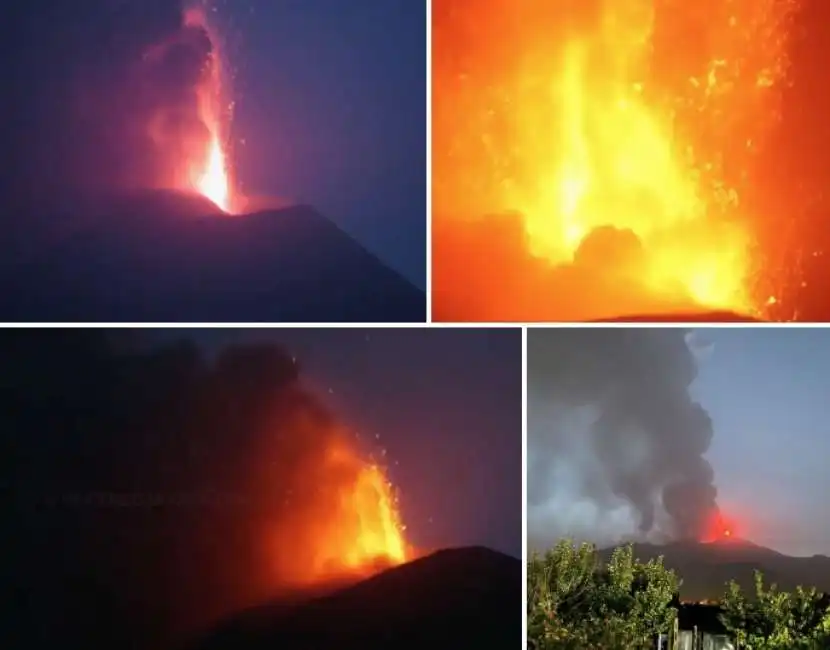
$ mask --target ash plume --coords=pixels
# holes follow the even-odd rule
[[[139,333],[112,334],[97,330],[9,330],[0,340],[0,361],[5,369],[0,396],[0,436],[5,494],[12,496],[15,569],[11,590],[20,589],[17,617],[24,629],[39,629],[41,609],[74,607],[60,629],[47,631],[66,639],[99,638],[101,647],[165,647],[158,641],[188,634],[224,614],[300,588],[329,521],[344,514],[339,509],[341,489],[354,483],[356,462],[326,463],[333,450],[363,456],[338,417],[308,389],[297,362],[283,347],[267,344],[229,345],[209,357],[192,341],[155,346]]]
[[[528,335],[528,543],[545,546],[562,534],[609,544],[625,537],[639,539],[700,539],[707,521],[717,509],[713,470],[704,456],[713,436],[712,422],[706,410],[690,396],[690,388],[698,370],[689,330],[673,329],[633,329],[531,330]]]

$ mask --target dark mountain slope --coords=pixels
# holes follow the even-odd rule
[[[355,585],[299,605],[276,603],[245,612],[224,624],[193,646],[193,650],[246,650],[272,648],[297,649],[315,649],[329,647],[362,649],[407,647],[436,649],[466,647],[511,648],[520,642],[522,613],[521,592],[521,561],[481,547],[445,550],[384,572]]]
[[[664,545],[638,544],[634,545],[635,556],[645,560],[662,555],[666,566],[677,571],[683,581],[681,596],[684,600],[715,600],[721,598],[726,583],[734,579],[749,593],[753,592],[754,570],[762,570],[766,582],[775,582],[783,589],[791,590],[800,585],[808,587],[813,586],[823,591],[830,592],[830,558],[824,556],[802,557],[791,557],[742,539],[730,539],[721,542],[704,544],[689,542],[683,542]],[[602,555],[607,558],[611,550],[603,550]]]
[[[0,321],[301,322],[424,322],[426,313],[426,295],[359,245],[356,241],[310,207],[301,205],[237,216],[221,215],[206,201],[165,191],[91,200],[79,197],[66,207],[6,220],[16,224],[5,232],[4,256],[0,263]]]

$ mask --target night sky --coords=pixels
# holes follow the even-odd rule
[[[238,170],[246,186],[256,193],[297,198],[314,205],[418,286],[425,288],[426,138],[426,4],[418,0],[360,0],[346,3],[338,0],[228,0],[217,9],[217,23],[229,25],[230,57],[237,70],[237,136],[247,143],[238,150]]]
[[[233,71],[232,94],[236,115],[232,128],[233,167],[245,193],[309,203],[419,287],[425,288],[426,135],[426,4],[418,1],[254,0],[237,1],[206,0],[227,68]],[[0,26],[0,61],[6,73],[5,93],[15,101],[7,103],[0,131],[4,169],[9,170],[0,181],[0,198],[5,206],[24,204],[32,197],[58,196],[78,188],[112,189],[139,185],[152,175],[151,157],[137,134],[149,121],[136,97],[134,70],[146,52],[175,33],[181,21],[181,0],[37,0],[9,7]]]

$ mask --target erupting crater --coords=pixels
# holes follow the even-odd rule
[[[499,302],[500,320],[579,320],[636,314],[640,305],[664,305],[665,311],[720,310],[761,317],[770,296],[759,295],[754,283],[760,262],[754,250],[751,202],[755,161],[778,118],[779,86],[786,74],[788,26],[794,0],[714,0],[699,6],[674,0],[601,0],[586,2],[521,3],[495,0],[473,4],[446,1],[434,14],[433,209],[444,230],[477,229],[488,246],[457,250],[437,242],[434,250],[436,310],[464,318],[456,303],[485,313],[489,302]],[[507,253],[485,214],[514,212],[522,230],[520,247]],[[488,295],[466,296],[474,273],[488,275]],[[503,259],[497,273],[486,268],[495,249]],[[589,296],[601,294],[601,306]]]
[[[209,23],[205,9],[200,3],[192,3],[183,10],[179,29],[171,38],[150,48],[144,55],[145,64],[177,69],[180,76],[187,79],[188,92],[162,103],[153,113],[147,132],[165,169],[158,181],[160,187],[204,196],[226,214],[237,213],[241,200],[233,184],[229,148],[229,135],[234,103],[230,100],[230,78],[223,60],[218,34]]]

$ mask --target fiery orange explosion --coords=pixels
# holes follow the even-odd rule
[[[203,72],[203,77],[197,89],[198,115],[201,121],[206,127],[208,138],[202,147],[196,149],[196,153],[193,158],[187,161],[187,178],[190,188],[196,190],[226,212],[231,212],[231,186],[224,132],[230,111],[223,111],[224,100],[221,73],[221,63],[217,40],[208,25],[204,11],[197,7],[191,7],[184,12],[183,22],[185,27],[203,29],[211,38],[211,51]]]
[[[752,167],[779,115],[778,85],[785,79],[788,24],[797,0],[707,0],[696,4],[677,0],[490,0],[479,2],[439,0],[434,3],[433,106],[433,209],[436,221],[446,223],[508,211],[521,213],[527,257],[558,267],[579,263],[593,249],[592,264],[619,280],[636,282],[642,292],[701,306],[759,314],[769,296],[754,295],[752,281],[758,262],[752,251]],[[487,258],[487,252],[442,249],[438,240],[434,252],[436,291],[452,299],[454,276],[466,272],[474,257]],[[607,316],[624,315],[625,306],[609,304]],[[557,295],[555,301],[578,300],[574,295]],[[611,247],[596,245],[601,232]],[[542,304],[547,297],[534,294],[531,300]]]
[[[357,456],[354,451],[343,445],[330,448],[325,463],[324,470],[337,474],[344,472],[350,474],[354,478],[341,488],[326,526],[328,530],[317,550],[315,561],[315,573],[341,569],[355,571],[376,564],[398,564],[406,560],[407,552],[396,502],[391,486],[382,469],[376,464],[367,462]]]
[[[206,12],[201,4],[194,4],[182,12],[181,30],[171,38],[150,48],[144,55],[145,62],[153,63],[163,60],[175,46],[184,45],[201,54],[205,44],[200,41],[207,38],[208,44],[198,78],[192,88],[194,105],[187,108],[187,119],[183,120],[178,106],[161,106],[153,115],[148,126],[148,134],[168,168],[157,181],[160,186],[184,192],[201,194],[225,213],[233,213],[241,200],[234,190],[227,147],[228,139],[227,135],[232,115],[233,103],[228,103],[219,40],[207,21]]]
[[[405,528],[402,524],[395,492],[381,466],[363,457],[350,437],[338,430],[328,441],[324,450],[313,466],[304,468],[301,484],[305,486],[303,495],[295,495],[291,503],[294,514],[290,529],[279,529],[269,543],[279,550],[276,570],[284,584],[307,585],[349,577],[365,575],[383,568],[397,565],[411,559],[411,550],[405,539]],[[281,549],[291,549],[287,556]]]

